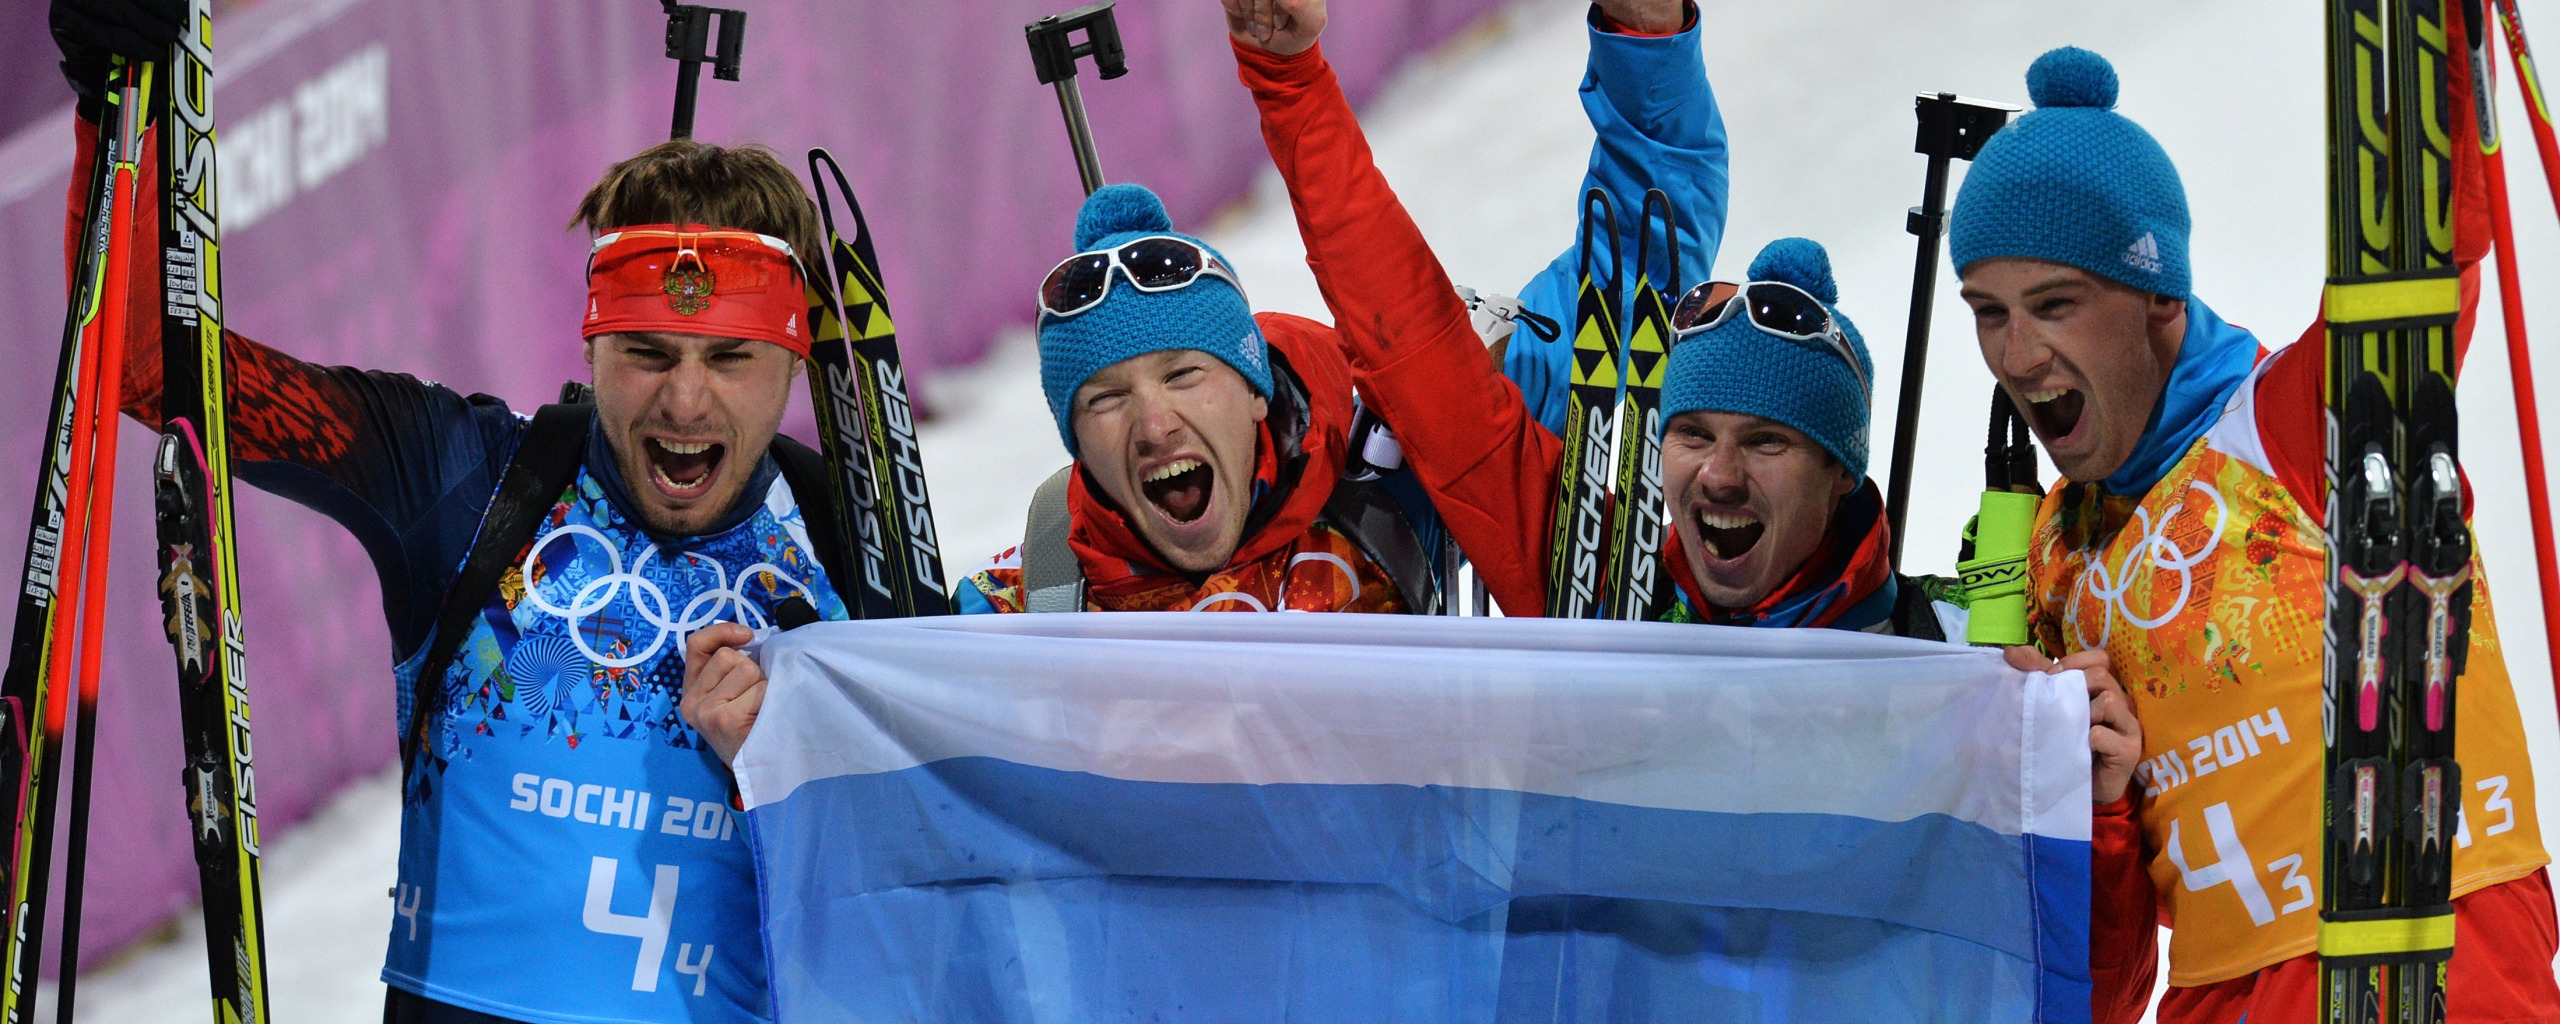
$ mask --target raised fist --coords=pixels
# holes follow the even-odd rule
[[[1326,22],[1325,0],[1223,0],[1231,36],[1239,41],[1282,56],[1301,53],[1314,45]]]

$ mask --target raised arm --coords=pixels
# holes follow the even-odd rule
[[[1440,264],[1375,166],[1359,125],[1313,38],[1321,27],[1322,5],[1314,0],[1227,0],[1241,80],[1254,92],[1267,145],[1288,189],[1311,266],[1364,399],[1393,428],[1419,480],[1496,599],[1513,614],[1533,614],[1542,607],[1548,507],[1558,453],[1558,441],[1529,418],[1517,392],[1488,357]],[[1237,13],[1258,6],[1278,16],[1258,23]]]
[[[310,364],[235,333],[225,332],[226,353],[232,378],[231,436],[239,479],[327,515],[358,536],[376,565],[395,642],[404,655],[422,641],[521,428],[501,401],[486,395],[466,396],[403,374]],[[160,424],[162,381],[160,293],[159,176],[153,140],[146,139],[137,176],[140,187],[128,241],[134,252],[134,281],[130,302],[120,409],[156,431]],[[78,140],[67,218],[66,251],[86,213],[82,183],[97,156],[95,125],[77,120]]]
[[[1620,239],[1610,239],[1596,258],[1609,261],[1635,233],[1646,189],[1663,188],[1679,217],[1680,281],[1665,290],[1706,280],[1721,243],[1727,214],[1727,149],[1724,125],[1704,69],[1697,8],[1686,0],[1601,0],[1589,16],[1590,58],[1579,96],[1597,134],[1586,175],[1573,196],[1557,198],[1579,209],[1580,195],[1595,187],[1606,190],[1618,206]],[[1548,430],[1561,433],[1570,371],[1570,344],[1581,254],[1578,238],[1518,294],[1526,308],[1568,326],[1552,343],[1523,330],[1512,335],[1502,370],[1520,386],[1529,407]]]

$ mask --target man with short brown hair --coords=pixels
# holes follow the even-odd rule
[[[386,1022],[759,1021],[768,1006],[753,869],[724,768],[677,712],[685,633],[720,620],[762,625],[795,599],[825,618],[847,617],[793,491],[812,455],[775,433],[809,343],[801,259],[818,257],[815,208],[790,171],[765,150],[673,141],[613,166],[579,206],[576,222],[595,231],[582,330],[594,401],[550,406],[529,419],[499,401],[384,371],[314,365],[235,334],[225,338],[235,384],[231,444],[238,479],[329,515],[363,541],[379,580],[394,646],[405,769],[400,866],[388,943]],[[90,123],[105,52],[165,53],[170,40],[129,11],[148,0],[58,0],[54,25]],[[127,414],[152,423],[160,404],[159,316],[136,313],[121,400]],[[156,200],[142,195],[132,226],[137,281],[160,274]],[[479,593],[457,586],[471,561],[503,572]],[[74,182],[86,180],[95,132],[84,125]],[[562,309],[543,330],[564,344],[574,311]],[[502,477],[559,481],[500,494]],[[474,561],[475,537],[493,530],[491,553]],[[154,303],[156,288],[134,288],[137,308]]]
[[[2046,652],[2102,648],[2124,680],[2140,725],[2134,783],[2093,810],[2091,941],[2094,1021],[2142,1018],[2155,991],[2157,925],[2169,926],[2168,989],[2156,1009],[2162,1023],[2311,1020],[2320,1006],[2324,653],[2327,564],[2322,329],[2273,352],[2199,299],[2189,264],[2190,211],[2174,163],[2148,131],[2114,110],[2120,82],[2112,65],[2093,52],[2066,46],[2041,55],[2025,76],[2036,110],[1995,134],[1973,162],[1952,212],[1949,246],[1986,366],[2027,417],[2061,476],[2038,509],[2027,567],[2034,642]],[[2560,1019],[2551,894],[2524,731],[2484,582],[2471,597],[2467,657],[2453,687],[2460,781],[2449,885],[2456,938],[2439,1018],[2459,1023]],[[2455,261],[2468,284],[2489,244],[2485,208],[2464,200],[2453,208]],[[2471,131],[2469,65],[2453,63],[2455,138]],[[2476,195],[2476,153],[2454,160],[2455,195]]]

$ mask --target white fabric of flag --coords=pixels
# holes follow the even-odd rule
[[[819,624],[768,637],[757,653],[771,680],[761,717],[734,765],[757,857],[773,1001],[781,1021],[1585,1021],[2086,1020],[2090,822],[2087,700],[2079,673],[2018,673],[1986,650],[1837,631],[1519,619],[1157,613],[977,616]]]

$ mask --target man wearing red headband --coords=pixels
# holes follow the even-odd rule
[[[240,480],[326,513],[362,540],[376,569],[399,662],[394,668],[405,769],[401,854],[384,972],[387,1022],[760,1021],[768,1003],[752,867],[723,765],[678,712],[685,635],[717,621],[762,626],[798,601],[823,618],[845,618],[790,483],[815,457],[775,434],[809,340],[799,259],[819,252],[814,206],[793,175],[763,149],[666,142],[612,168],[582,202],[575,221],[597,232],[582,331],[594,403],[553,406],[528,419],[489,395],[467,395],[399,373],[314,365],[234,334],[226,339],[234,379],[233,462]],[[148,0],[61,0],[54,24],[91,125],[104,53],[165,54],[176,28],[131,15]],[[136,286],[122,408],[156,427],[162,386],[156,288]],[[131,229],[139,282],[160,276],[156,196],[141,195]],[[96,130],[83,124],[74,183],[88,180]],[[146,142],[139,180],[147,190],[161,180]],[[576,310],[560,309],[550,331],[563,344]],[[83,197],[75,186],[68,225],[76,234]]]

